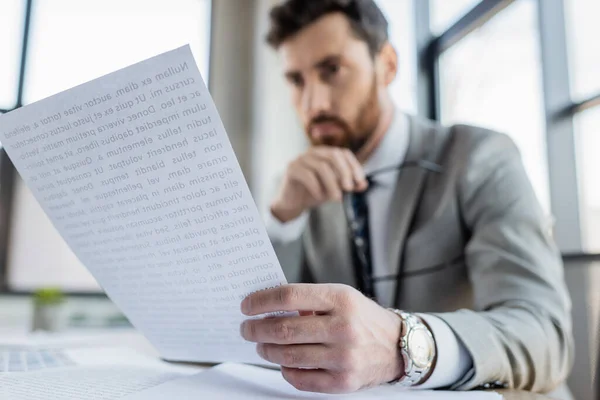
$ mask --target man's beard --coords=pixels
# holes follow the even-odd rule
[[[353,153],[357,153],[365,144],[373,133],[378,125],[381,113],[378,97],[376,80],[374,75],[372,85],[369,96],[363,105],[359,109],[358,115],[353,128],[348,123],[337,116],[328,114],[321,114],[314,118],[309,124],[307,130],[310,140],[313,145],[325,145],[350,149]],[[342,130],[341,134],[333,135],[327,135],[323,137],[313,138],[310,134],[314,126],[320,123],[329,123],[334,124]]]

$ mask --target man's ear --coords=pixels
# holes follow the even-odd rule
[[[387,87],[394,81],[398,72],[398,55],[396,51],[392,45],[388,42],[386,42],[376,57],[376,63],[377,73],[380,78],[379,80],[381,84]]]

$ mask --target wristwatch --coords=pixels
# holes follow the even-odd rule
[[[389,383],[407,387],[414,386],[422,383],[430,375],[436,355],[437,350],[434,338],[428,326],[419,318],[415,315],[394,309],[390,309],[401,318],[403,326],[398,343],[405,368],[403,376]]]

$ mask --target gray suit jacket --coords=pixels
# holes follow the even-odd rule
[[[410,141],[406,161],[426,159],[441,165],[444,171],[439,175],[420,168],[408,168],[401,172],[394,195],[397,206],[391,216],[389,265],[399,265],[399,274],[396,307],[407,311],[432,313],[445,321],[462,341],[473,359],[474,367],[454,388],[463,390],[479,387],[488,383],[500,382],[510,387],[540,392],[549,392],[561,386],[570,372],[573,355],[570,300],[563,276],[563,267],[559,253],[551,237],[551,227],[540,206],[525,172],[517,148],[507,136],[479,128],[464,126],[446,128],[411,116]],[[301,263],[288,262],[280,256],[288,280],[321,283],[341,283],[355,286],[346,221],[341,204],[329,203],[311,211],[308,226],[301,239]],[[274,241],[276,251],[281,255],[282,247]]]

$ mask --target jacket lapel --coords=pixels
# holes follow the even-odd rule
[[[396,274],[400,272],[400,265],[403,255],[405,241],[422,192],[423,187],[428,171],[418,167],[411,167],[401,170],[393,196],[394,205],[391,212],[387,235],[389,253],[388,258],[389,267]],[[426,159],[428,154],[428,149],[432,149],[434,142],[431,128],[411,115],[410,120],[410,140],[405,162]]]
[[[356,282],[353,265],[348,226],[347,220],[341,203],[329,202],[311,211],[309,222],[310,229],[309,234],[305,236],[304,248],[305,254],[309,261],[308,265],[314,268],[311,281],[318,282],[332,282],[344,284],[356,287]]]
[[[343,205],[339,203],[331,203],[327,212],[328,215],[333,216],[332,224],[324,229],[332,230],[332,233],[323,238],[324,241],[328,237],[336,238],[338,242],[335,248],[340,250],[335,255],[335,259],[329,260],[332,265],[337,265],[342,266],[328,279],[355,287],[357,286],[353,264],[352,252],[350,242],[350,234],[346,216],[344,212]]]

